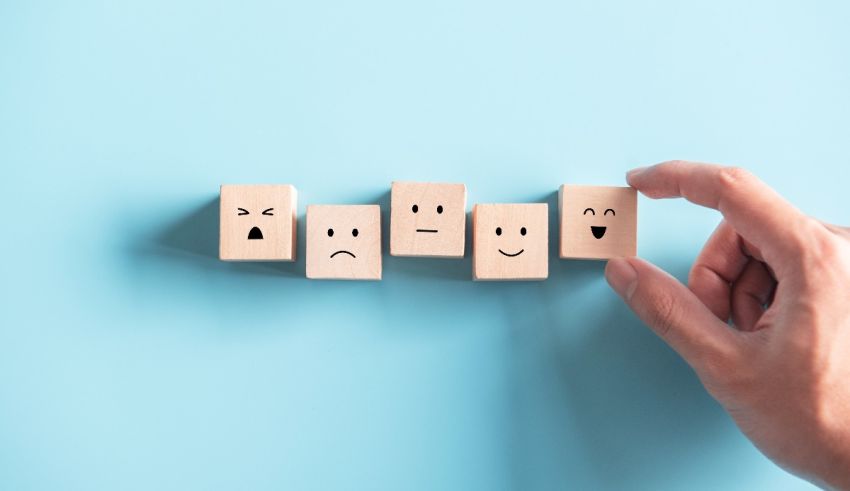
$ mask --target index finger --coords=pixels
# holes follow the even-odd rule
[[[631,171],[627,176],[628,183],[642,193],[651,198],[683,197],[692,203],[719,210],[740,236],[768,255],[785,257],[800,252],[802,246],[794,237],[800,237],[800,229],[808,218],[775,191],[752,174],[741,168],[681,161],[671,161]]]

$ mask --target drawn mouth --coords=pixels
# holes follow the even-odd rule
[[[436,233],[439,231],[435,229],[416,229],[416,232],[435,233]]]
[[[261,230],[257,227],[253,227],[249,232],[248,236],[248,240],[261,240],[264,238]]]
[[[591,226],[591,230],[593,235],[596,239],[601,239],[604,235],[607,229],[607,227],[601,226]]]
[[[500,249],[498,249],[499,252],[505,256],[510,257],[515,257],[519,255],[524,252],[524,248],[519,251],[515,253],[507,253]]]
[[[330,258],[332,258],[337,255],[340,254],[347,254],[351,256],[352,258],[356,258],[356,257],[352,252],[345,250],[340,250],[331,254]]]

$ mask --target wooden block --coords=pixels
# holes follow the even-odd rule
[[[382,275],[380,209],[380,205],[309,205],[307,211],[306,277],[313,279],[349,279],[380,280]]]
[[[292,185],[222,185],[220,189],[220,259],[227,261],[294,261],[296,253],[296,211],[297,191]]]
[[[475,280],[542,280],[548,278],[548,205],[544,203],[532,204],[477,204],[473,210],[473,276]]]
[[[628,187],[561,185],[559,192],[560,248],[559,254],[561,258],[596,259],[604,259],[627,256],[635,256],[637,252],[637,194],[635,189]]]
[[[393,182],[391,195],[390,254],[394,256],[453,257],[459,258],[464,256],[466,214],[466,188],[464,184]]]

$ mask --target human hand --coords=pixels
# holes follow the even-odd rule
[[[649,198],[683,197],[694,203],[721,211],[724,219],[707,242],[689,273],[688,287],[644,260],[636,258],[612,258],[606,268],[606,279],[637,315],[690,364],[709,393],[723,406],[746,436],[767,456],[782,467],[821,486],[850,490],[850,231],[809,218],[749,172],[738,168],[676,161],[630,171],[627,182]]]

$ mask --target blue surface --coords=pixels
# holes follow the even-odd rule
[[[552,258],[548,282],[472,284],[469,253],[462,261],[385,258],[384,281],[377,283],[307,281],[302,260],[294,264],[228,264],[217,261],[217,185],[226,182],[286,182],[299,186],[301,219],[307,203],[383,203],[393,178],[467,182],[471,202],[554,201],[559,183],[622,184],[626,169],[675,157],[747,165],[811,214],[846,224],[850,121],[850,8],[846,2],[708,2],[686,6],[673,2],[385,2],[51,2],[6,0],[0,4],[0,155],[3,219],[0,332],[0,488],[13,490],[450,489],[809,489],[808,485],[776,468],[746,441],[685,365],[630,314],[603,281],[603,263],[562,261]],[[719,216],[677,201],[640,200],[640,253],[682,278]]]

